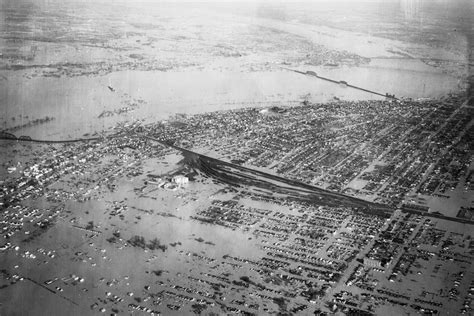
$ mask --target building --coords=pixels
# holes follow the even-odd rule
[[[188,177],[181,175],[177,175],[173,177],[172,181],[179,185],[184,185],[188,183],[189,181]]]
[[[368,266],[373,267],[381,268],[382,266],[382,264],[380,260],[369,258],[365,257],[364,260],[364,264]]]

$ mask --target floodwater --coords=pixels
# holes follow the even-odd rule
[[[461,28],[465,20],[456,21],[449,9],[446,16],[432,15],[440,10],[430,10],[427,2],[417,7],[417,1],[404,1],[399,8],[386,9],[383,5],[340,9],[328,4],[307,9],[296,4],[276,11],[271,8],[243,7],[235,11],[231,4],[210,9],[201,6],[186,10],[178,5],[156,6],[151,9],[120,7],[118,12],[100,16],[101,10],[110,11],[107,6],[73,6],[67,21],[76,28],[69,28],[61,16],[53,14],[62,6],[39,6],[35,12],[26,8],[12,10],[22,13],[15,19],[1,21],[12,35],[26,27],[30,40],[0,41],[0,53],[22,56],[31,53],[40,70],[8,70],[0,74],[0,129],[8,129],[17,136],[27,135],[33,138],[58,140],[85,137],[108,131],[117,124],[139,120],[149,123],[168,119],[178,113],[193,114],[214,111],[252,107],[295,106],[306,100],[317,103],[337,100],[383,100],[383,97],[282,69],[279,65],[302,71],[312,70],[325,77],[381,93],[410,98],[435,98],[465,89],[463,79],[467,76],[466,67],[448,66],[433,67],[421,61],[442,56],[465,66],[466,52],[465,38],[453,30]],[[144,58],[152,67],[156,63],[173,66],[166,71],[151,68],[147,70],[119,70],[106,74],[52,77],[41,76],[47,64],[52,69],[65,67],[62,62],[90,65],[105,64],[111,67],[126,61],[131,52]],[[334,57],[333,66],[315,66],[304,57],[313,54]],[[345,63],[346,56],[338,59],[334,52],[348,52],[348,58],[355,58],[354,54],[370,59],[369,63]],[[53,118],[45,123],[26,126],[30,121]],[[436,45],[430,42],[433,34],[443,34]],[[50,33],[50,23],[58,26],[57,33]],[[38,41],[30,39],[37,33],[41,34]],[[97,33],[93,26],[105,26]],[[185,62],[195,66],[179,66]],[[286,17],[275,13],[287,12]],[[1,63],[10,63],[5,57]],[[15,44],[21,46],[17,53]],[[58,36],[69,40],[57,40]],[[95,40],[100,44],[91,46]],[[221,52],[230,52],[230,57]]]
[[[273,4],[257,3],[236,4],[227,1],[223,4],[156,4],[145,2],[139,5],[114,4],[115,12],[106,2],[82,4],[73,0],[66,3],[52,1],[28,3],[32,0],[8,2],[4,9],[12,18],[0,20],[0,28],[13,39],[0,39],[0,69],[4,70],[0,77],[0,129],[7,129],[24,125],[31,121],[51,117],[55,119],[46,123],[12,130],[15,134],[41,138],[68,139],[104,131],[120,122],[144,119],[148,122],[166,119],[177,113],[194,113],[248,107],[297,104],[305,99],[315,102],[324,102],[337,98],[345,100],[382,99],[375,95],[283,70],[279,66],[315,71],[321,75],[385,94],[414,98],[434,98],[465,88],[460,81],[468,75],[467,61],[469,54],[466,33],[470,26],[461,5],[455,5],[448,1],[433,4],[422,0],[369,2],[363,4],[303,3]],[[453,62],[435,67],[426,65],[422,59],[439,58]],[[9,67],[24,65],[31,69],[11,71]],[[115,70],[107,74],[100,74],[103,67]],[[313,66],[327,63],[339,66]],[[61,77],[42,77],[59,73]],[[77,75],[69,78],[64,72]],[[366,65],[364,58],[372,59]]]
[[[379,96],[278,68],[283,63],[302,71],[311,70],[322,76],[379,92],[410,98],[436,98],[461,89],[462,74],[445,73],[420,61],[427,56],[445,56],[445,49],[419,51],[420,45],[406,44],[411,57],[399,58],[404,41],[398,34],[406,36],[412,32],[399,33],[406,25],[391,27],[377,11],[353,13],[347,6],[339,15],[329,11],[307,22],[313,16],[304,10],[289,14],[288,18],[278,18],[279,11],[257,10],[257,16],[249,18],[227,10],[225,14],[169,8],[163,14],[160,5],[150,12],[142,7],[113,10],[80,1],[82,5],[69,7],[73,0],[54,6],[27,6],[13,19],[0,19],[0,34],[30,38],[26,40],[0,41],[0,67],[8,64],[7,55],[25,57],[36,54],[31,62],[39,65],[39,71],[7,70],[0,74],[0,129],[9,129],[18,136],[25,135],[41,139],[72,139],[106,131],[120,122],[165,120],[178,113],[191,114],[248,107],[294,106],[305,100],[320,102],[335,100],[384,100]],[[40,309],[45,314],[91,314],[90,303],[107,297],[108,290],[126,299],[126,292],[143,293],[143,286],[151,284],[155,293],[165,290],[157,280],[186,285],[186,276],[198,276],[208,271],[218,275],[225,271],[223,267],[213,268],[187,254],[194,253],[218,260],[227,254],[257,260],[265,253],[258,245],[258,238],[245,231],[228,229],[215,225],[205,225],[190,219],[212,203],[212,197],[220,199],[217,185],[193,183],[181,191],[156,190],[147,197],[138,197],[135,189],[142,187],[145,176],[117,180],[117,192],[104,194],[97,200],[80,203],[70,199],[65,208],[73,213],[32,242],[27,248],[57,249],[57,259],[42,263],[31,260],[14,271],[23,276],[33,272],[41,283],[48,279],[68,277],[72,272],[86,279],[80,286],[59,281],[65,297],[73,297],[79,305],[75,307],[44,289],[20,281],[7,296],[6,314],[26,314]],[[144,65],[173,64],[167,71],[150,69],[114,71],[104,75],[82,75],[75,77],[36,77],[31,75],[69,67],[68,63],[111,66],[129,63],[131,55],[145,60]],[[338,66],[312,66],[286,57],[312,51],[312,44],[371,58],[371,62],[357,66],[335,60]],[[107,241],[115,230],[120,230],[123,241],[140,234],[148,241],[157,237],[168,251],[146,251]],[[179,155],[167,156],[166,164],[154,160],[144,164],[145,171],[160,175],[175,168]],[[110,215],[113,201],[121,201],[128,206],[123,219]],[[406,18],[418,20],[416,1],[404,0]],[[91,220],[102,233],[98,235],[85,233],[71,223],[83,227]],[[67,185],[57,181],[56,186],[74,190],[83,184],[71,178]],[[450,57],[457,57],[466,44],[461,37],[448,47],[459,47]],[[265,203],[242,199],[243,205],[266,208]],[[53,117],[49,122],[24,127],[28,122]],[[444,202],[428,201],[442,211],[448,207]],[[17,261],[17,253],[3,259],[9,264]],[[163,269],[163,276],[158,279],[149,272]],[[235,277],[250,271],[231,269]],[[261,33],[249,34],[262,27],[267,37],[260,37]],[[345,12],[353,20],[345,22]],[[4,157],[9,159],[17,154],[13,152]],[[227,15],[232,15],[232,24],[228,23]],[[286,41],[294,37],[293,47]],[[391,16],[394,10],[382,10]],[[106,287],[108,280],[118,281]],[[184,62],[195,66],[180,67]],[[15,41],[21,47],[15,52]],[[394,34],[379,34],[396,30]],[[331,56],[338,54],[322,50]]]
[[[123,71],[95,77],[51,78],[36,77],[28,80],[16,75],[1,83],[5,92],[4,102],[7,106],[2,108],[2,115],[5,119],[2,128],[8,128],[23,124],[29,120],[51,117],[55,119],[40,126],[25,128],[15,132],[19,135],[55,139],[68,139],[106,130],[119,122],[131,121],[144,118],[148,122],[166,119],[177,113],[195,114],[211,111],[274,105],[294,105],[305,99],[315,102],[333,101],[335,97],[344,100],[384,99],[382,97],[281,69],[274,71],[248,72],[199,70],[162,72],[156,71]],[[343,80],[351,84],[385,94],[387,92],[398,97],[420,98],[429,97],[435,98],[457,90],[459,83],[458,79],[427,66],[418,60],[380,59],[363,66],[353,67],[300,67],[299,70],[313,70],[322,76],[337,80]],[[129,107],[125,111],[108,116],[98,117],[105,111],[116,111]],[[112,86],[115,91],[111,91],[107,86]]]

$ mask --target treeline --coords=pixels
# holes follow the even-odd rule
[[[134,236],[130,238],[127,242],[134,247],[138,247],[143,249],[156,250],[161,249],[164,253],[167,249],[167,246],[162,244],[158,238],[155,238],[151,240],[147,243],[144,237],[142,236],[134,235]]]

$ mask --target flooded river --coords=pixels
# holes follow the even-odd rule
[[[34,137],[57,139],[68,139],[107,130],[118,122],[132,121],[138,119],[143,119],[148,122],[166,119],[177,113],[195,114],[211,111],[251,107],[263,107],[273,105],[295,105],[305,99],[315,102],[326,102],[334,99],[349,100],[383,99],[379,96],[277,68],[275,71],[246,72],[232,71],[195,70],[162,72],[158,71],[123,71],[95,77],[51,78],[38,77],[26,80],[18,73],[12,73],[8,81],[0,82],[3,93],[2,128],[8,128],[25,125],[26,122],[48,116],[55,119],[44,124],[15,130],[16,135],[28,135]],[[343,80],[351,84],[385,94],[387,92],[398,97],[420,98],[439,97],[458,89],[458,79],[443,73],[415,59],[374,59],[367,65],[355,67],[300,67],[299,70],[313,70],[322,76],[337,80]]]

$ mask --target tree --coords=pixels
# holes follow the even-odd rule
[[[94,229],[94,223],[93,221],[89,221],[87,224],[87,227],[86,225],[85,229],[92,230]]]

